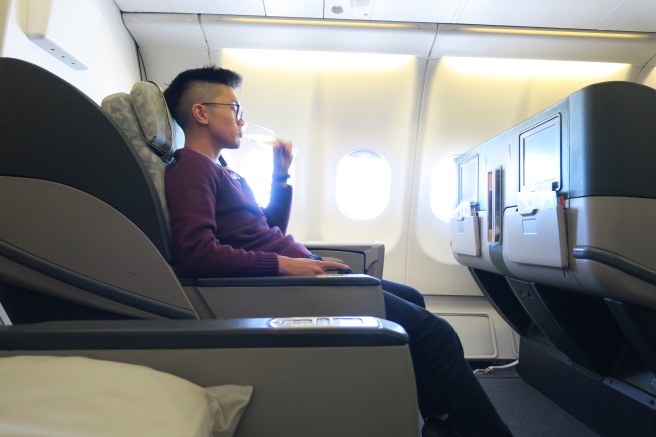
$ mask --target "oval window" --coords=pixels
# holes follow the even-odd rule
[[[348,154],[341,159],[337,167],[336,178],[336,200],[338,207],[343,214],[350,218],[362,220],[371,219],[381,214],[388,205],[391,185],[391,169],[386,159],[381,155],[375,152],[367,150],[357,150]]]

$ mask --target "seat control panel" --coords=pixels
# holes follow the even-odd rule
[[[376,328],[380,327],[380,323],[378,319],[374,317],[362,317],[340,316],[338,317],[290,317],[276,318],[269,321],[269,326],[276,328],[306,328],[329,327],[368,328]]]

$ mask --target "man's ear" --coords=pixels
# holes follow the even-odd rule
[[[201,124],[205,124],[205,125],[209,123],[209,121],[207,117],[207,112],[205,106],[197,103],[192,106],[192,116],[197,123]]]

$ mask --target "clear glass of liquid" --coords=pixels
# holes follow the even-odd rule
[[[276,143],[276,136],[275,132],[267,128],[253,123],[248,122],[243,125],[242,131],[242,138],[259,145],[274,147]]]

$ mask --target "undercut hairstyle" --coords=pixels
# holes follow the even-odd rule
[[[191,107],[196,103],[211,101],[218,96],[215,85],[219,84],[227,86],[234,90],[240,87],[242,82],[242,76],[234,71],[214,66],[207,66],[184,71],[177,75],[164,92],[164,96],[168,107],[173,117],[183,129],[187,126],[191,119]]]

